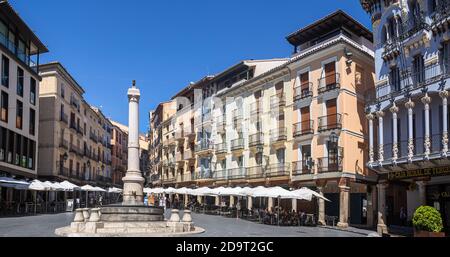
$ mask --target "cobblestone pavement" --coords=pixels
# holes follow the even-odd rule
[[[344,231],[331,228],[313,227],[282,227],[266,225],[239,219],[192,213],[193,222],[206,230],[203,234],[194,235],[202,237],[214,237],[218,236],[229,237],[250,237],[254,236],[269,237],[285,236],[302,237],[364,237],[374,233],[373,231],[352,228],[347,231]],[[18,237],[55,237],[54,230],[57,228],[69,225],[73,218],[74,213],[61,213],[57,214],[46,214],[33,216],[13,217],[0,217],[0,237],[9,237],[13,236]],[[168,218],[169,212],[165,212]]]

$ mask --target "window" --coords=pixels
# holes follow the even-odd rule
[[[22,129],[23,123],[23,103],[21,101],[17,101],[16,106],[16,128],[21,129]]]
[[[14,154],[15,158],[14,159],[14,164],[18,166],[20,165],[21,153],[22,138],[21,135],[17,134],[15,135],[16,139],[16,144]]]
[[[5,92],[1,92],[0,105],[1,106],[0,113],[0,120],[7,123],[8,121],[8,105],[9,107],[8,100],[8,94]]]
[[[7,132],[6,128],[0,127],[0,161],[5,161],[6,159],[6,146]]]
[[[3,55],[2,56],[2,60],[1,65],[2,63],[1,72],[1,82],[3,86],[8,87],[9,87],[9,59]]]
[[[395,91],[399,91],[400,89],[400,75],[399,68],[397,67],[392,67],[389,76],[389,82],[391,86],[391,90]]]
[[[33,105],[35,105],[36,99],[36,80],[34,78],[30,78],[30,103]]]
[[[450,41],[447,41],[442,44],[442,47],[440,51],[440,60],[442,73],[447,74],[449,73],[449,69],[450,53]]]
[[[34,110],[30,108],[29,121],[29,131],[30,135],[35,135],[35,110]]]
[[[414,57],[413,64],[413,77],[414,83],[421,83],[425,81],[425,77],[424,60],[422,56],[423,55],[418,55]]]
[[[64,84],[61,83],[61,96],[64,100],[65,96],[65,91]]]
[[[17,71],[17,94],[22,97],[23,97],[24,83],[24,71],[20,68],[18,66]]]

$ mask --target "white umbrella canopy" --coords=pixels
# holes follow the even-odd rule
[[[235,187],[233,188],[226,188],[221,191],[221,195],[228,196],[234,195],[237,196],[244,196],[246,195],[242,188],[240,187]]]
[[[113,187],[109,188],[108,187],[108,192],[111,193],[121,193],[123,190],[119,188]]]
[[[98,187],[94,187],[95,191],[100,192],[108,192],[102,188]]]
[[[80,190],[80,187],[66,180],[65,181],[58,183],[69,191]]]
[[[217,188],[215,188],[210,190],[210,194],[213,195],[222,195],[222,194],[226,188],[221,186]]]
[[[169,187],[163,190],[163,192],[167,194],[171,194],[175,193],[175,191],[176,189],[172,187]]]
[[[89,184],[83,186],[82,185],[81,190],[86,191],[96,191],[96,189],[90,185],[87,185]]]
[[[327,201],[331,201],[320,194],[308,188],[304,187],[303,187],[297,190],[291,191],[296,197],[297,195],[296,199],[302,199],[306,200],[311,201],[313,196],[323,199]]]
[[[185,194],[190,194],[192,190],[193,189],[185,188],[187,187],[183,187],[175,190],[175,193],[184,195]]]
[[[60,191],[64,189],[56,183],[53,183],[49,181],[44,181],[46,182],[42,182],[45,186],[49,188],[49,191]]]
[[[247,192],[248,195],[254,197],[268,197],[266,196],[268,188],[262,186],[258,186],[258,187],[253,188]]]
[[[55,182],[51,182],[53,186],[56,191],[68,191],[68,189],[60,184],[61,183]]]
[[[213,195],[212,189],[211,189],[207,187],[200,187],[202,188],[198,188],[191,191],[191,194],[196,196],[200,196]]]
[[[34,179],[30,185],[29,184],[28,190],[41,191],[46,191],[50,190],[50,187],[49,187],[40,181],[36,179],[35,180]]]

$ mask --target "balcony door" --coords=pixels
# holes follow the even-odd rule
[[[327,89],[329,89],[335,85],[336,83],[336,71],[335,62],[332,62],[325,64],[325,68],[324,66],[325,72],[325,81]]]
[[[328,171],[336,171],[338,170],[339,162],[339,154],[338,147],[337,143],[334,143],[330,141],[327,142],[328,154]]]
[[[311,145],[303,145],[301,146],[302,170],[306,170],[309,168],[306,165],[307,162],[310,157],[311,159]]]
[[[306,96],[309,92],[309,74],[310,73],[306,72],[302,74],[301,73],[300,78],[301,92],[301,96]]]
[[[334,128],[337,124],[337,105],[336,98],[325,101],[327,102],[326,103],[327,117],[327,129]]]
[[[307,106],[300,109],[301,115],[301,133],[303,133],[307,132],[310,128],[310,113],[309,106]]]

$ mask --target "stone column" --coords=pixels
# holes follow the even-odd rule
[[[426,182],[424,181],[419,181],[417,182],[416,182],[418,186],[419,194],[419,199],[421,207],[426,205]]]
[[[431,151],[430,146],[431,148],[430,128],[430,121],[429,112],[430,108],[429,105],[431,101],[431,99],[428,95],[428,93],[425,93],[425,95],[421,100],[424,105],[425,132],[424,143],[424,154],[426,159],[428,159],[429,156]]]
[[[253,198],[250,196],[248,196],[247,199],[247,206],[248,204],[247,209],[251,210],[253,206]]]
[[[268,210],[271,210],[273,206],[273,199],[274,198],[270,197],[268,199]]]
[[[203,196],[197,196],[197,200],[199,204],[202,204],[203,202]]]
[[[394,102],[392,108],[391,106],[390,110],[392,113],[393,131],[393,136],[392,155],[392,160],[395,162],[398,158],[398,126],[397,122],[398,122],[397,116],[399,109]]]
[[[405,103],[405,106],[408,110],[408,160],[411,162],[414,155],[414,144],[413,125],[413,109],[415,106],[414,101],[413,103],[411,99],[409,99],[409,101]]]
[[[230,207],[233,207],[235,205],[235,201],[233,200],[235,200],[233,196],[230,196]]]
[[[337,225],[338,227],[342,227],[344,228],[348,227],[349,204],[349,201],[350,187],[346,186],[339,186],[340,190],[340,202],[339,221]]]
[[[132,87],[128,89],[129,109],[129,124],[128,147],[128,168],[125,177],[122,179],[124,183],[123,192],[123,205],[143,205],[143,187],[144,179],[139,168],[139,108],[140,90],[136,86],[134,80]]]
[[[318,224],[321,225],[326,225],[325,216],[325,200],[321,199],[323,198],[318,198]],[[317,187],[318,191],[319,194],[323,196],[323,187]]]
[[[443,90],[439,92],[439,94],[442,99],[442,118],[443,122],[442,135],[442,156],[447,157],[448,147],[448,138],[447,115],[448,109],[447,104],[447,100],[448,94],[449,94],[447,90]]]
[[[383,235],[381,234],[386,233],[388,232],[385,220],[386,214],[386,185],[381,183],[377,185],[378,200],[377,209],[378,215],[377,230],[378,234]]]
[[[297,199],[292,199],[292,210],[298,211],[297,210]]]
[[[373,123],[374,115],[371,113],[370,113],[366,115],[367,120],[368,118],[369,128],[369,163],[373,163],[374,161],[374,148],[373,141],[374,137],[373,128]]]
[[[376,203],[376,186],[371,185],[367,185],[367,189],[370,189],[370,192],[367,192],[367,226],[370,227],[374,227],[375,225],[374,214]]]
[[[215,196],[215,204],[216,206],[220,206],[220,197],[219,196]]]
[[[184,196],[184,203],[185,207],[187,207],[189,202],[189,196],[190,195],[186,194]]]
[[[378,134],[379,139],[378,158],[380,163],[384,161],[384,152],[383,143],[384,145],[383,138],[383,122],[384,112],[382,111],[378,111],[376,112],[379,122],[379,136]]]

